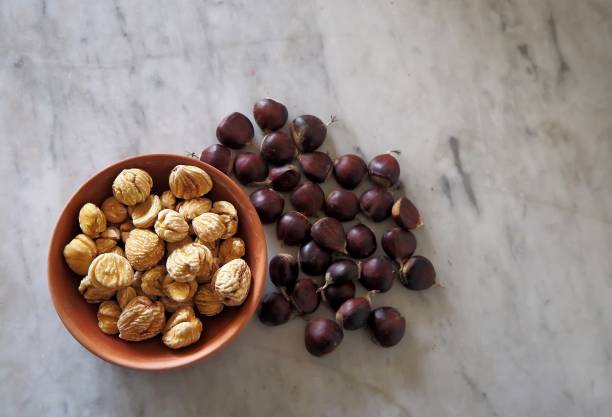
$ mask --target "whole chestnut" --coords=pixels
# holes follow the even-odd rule
[[[350,191],[341,189],[337,189],[329,193],[325,201],[325,211],[327,215],[341,221],[348,221],[353,220],[359,211],[359,201],[356,195]]]
[[[294,208],[308,217],[310,217],[321,211],[324,205],[325,196],[320,186],[310,181],[306,181],[299,185],[292,193],[290,197],[290,200]]]
[[[416,255],[403,262],[400,268],[399,281],[407,288],[418,291],[428,289],[436,283],[436,273],[433,264],[426,258],[422,256]]]
[[[281,216],[278,221],[276,230],[277,234],[277,238],[285,244],[290,246],[302,244],[310,240],[310,234],[311,224],[307,217],[301,213],[294,211],[288,211]]]
[[[380,292],[386,292],[392,287],[395,276],[397,272],[392,261],[389,258],[381,256],[375,256],[360,263],[360,281],[367,290],[376,290]]]
[[[323,144],[327,134],[327,127],[318,117],[311,115],[301,115],[294,119],[290,124],[290,130],[291,136],[298,148],[303,152],[310,152],[315,150]]]
[[[359,259],[365,258],[373,254],[376,250],[377,246],[377,242],[375,234],[370,228],[363,224],[357,224],[348,230],[346,234],[346,250],[351,257]]]
[[[238,149],[243,147],[252,142],[254,135],[254,129],[250,120],[244,115],[238,112],[234,112],[224,118],[217,127],[216,132],[217,139],[224,145],[234,149]]]
[[[307,325],[305,331],[305,346],[309,353],[319,357],[332,352],[343,341],[343,332],[339,324],[332,320],[320,318],[310,320]]]
[[[337,284],[352,281],[359,279],[359,268],[357,263],[350,259],[337,259],[327,269],[325,276],[325,285]]]
[[[392,214],[393,218],[398,225],[406,230],[418,228],[423,225],[419,211],[410,200],[405,197],[401,197],[392,205]]]
[[[337,220],[330,217],[323,217],[315,222],[312,226],[311,231],[311,236],[315,242],[325,249],[334,252],[346,253],[346,235],[341,223]]]
[[[360,198],[360,209],[366,216],[375,222],[383,221],[391,215],[391,210],[394,203],[393,195],[385,189],[375,187],[364,192]]]
[[[355,285],[353,281],[348,281],[340,283],[328,285],[321,288],[321,295],[323,300],[335,311],[347,300],[355,297]]]
[[[279,167],[274,167],[270,169],[268,177],[268,182],[273,189],[279,192],[288,192],[293,190],[299,184],[301,177],[301,173],[295,165],[291,164],[287,164]]]
[[[201,161],[209,164],[218,169],[226,175],[230,175],[232,170],[232,154],[231,150],[227,147],[221,144],[212,144],[206,148],[201,152],[200,159]]]
[[[253,114],[256,122],[261,129],[265,131],[270,130],[278,130],[284,126],[288,117],[288,112],[285,105],[271,98],[263,98],[256,102],[253,109]]]
[[[371,180],[376,184],[384,188],[388,188],[396,183],[399,177],[400,172],[400,168],[398,160],[390,151],[389,153],[378,155],[371,160],[368,166],[368,172]]]
[[[352,190],[358,186],[368,172],[367,166],[361,157],[353,154],[346,154],[337,158],[334,163],[334,175],[338,183],[345,189]]]
[[[332,166],[332,162],[330,158],[326,153],[315,151],[316,152],[301,153],[298,157],[304,175],[313,182],[322,183],[327,179],[331,171]]]
[[[260,148],[261,156],[269,163],[275,165],[282,165],[292,161],[296,153],[296,148],[294,143],[290,137],[285,133],[281,131],[272,132],[265,135],[262,140]]]
[[[249,152],[241,152],[236,158],[234,162],[234,174],[239,182],[244,185],[249,185],[253,183],[264,181],[268,174],[268,167],[265,161],[259,153]]]
[[[282,214],[284,207],[284,199],[279,193],[269,188],[263,188],[255,191],[250,195],[250,199],[257,212],[262,223],[267,224],[275,222]]]
[[[380,307],[373,310],[370,314],[368,321],[368,325],[376,342],[383,347],[390,347],[399,343],[403,337],[405,332],[405,319],[394,307]]]
[[[395,260],[399,263],[404,259],[409,258],[415,252],[417,244],[415,236],[410,232],[398,227],[394,227],[383,234],[381,241],[382,248],[389,257]]]
[[[259,307],[258,316],[262,323],[273,326],[284,324],[291,318],[291,314],[293,309],[291,304],[287,301],[283,295],[277,292],[273,292],[265,295],[264,296]]]
[[[269,273],[271,281],[275,286],[291,291],[296,283],[298,277],[299,269],[297,261],[293,255],[284,253],[281,253],[273,256],[269,263]]]
[[[296,310],[302,314],[309,314],[313,312],[318,308],[320,301],[319,293],[317,291],[318,288],[313,279],[305,277],[298,280],[291,293],[291,299]]]
[[[301,269],[304,273],[312,276],[321,275],[324,273],[331,263],[331,255],[322,248],[314,241],[311,241],[300,247],[298,259]]]
[[[338,309],[336,315],[336,319],[343,328],[347,330],[355,330],[367,326],[369,316],[371,312],[371,302],[369,297],[357,297],[345,301]]]

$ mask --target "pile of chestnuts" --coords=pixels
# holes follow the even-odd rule
[[[233,175],[241,185],[258,187],[249,197],[263,224],[276,223],[276,235],[284,246],[299,246],[297,254],[281,253],[271,257],[269,264],[269,277],[278,290],[263,296],[258,313],[260,321],[273,327],[287,322],[293,317],[300,316],[306,319],[305,346],[312,355],[321,356],[331,352],[342,342],[345,330],[369,329],[375,342],[384,347],[391,347],[400,342],[405,332],[405,319],[396,308],[387,306],[372,308],[372,294],[389,291],[397,277],[402,285],[411,290],[424,290],[436,285],[436,270],[427,258],[415,254],[417,242],[412,230],[422,225],[420,214],[415,205],[405,196],[393,197],[401,172],[396,152],[391,151],[374,157],[368,163],[358,154],[344,154],[332,160],[328,154],[318,150],[326,139],[329,125],[314,115],[301,115],[292,120],[287,130],[288,112],[286,106],[270,97],[256,101],[252,114],[263,135],[259,145],[254,142],[255,129],[248,117],[240,113],[231,113],[219,123],[216,133],[219,143],[211,145],[202,151],[200,158],[228,175]],[[380,243],[386,256],[374,255],[379,240],[369,226],[360,222],[346,229],[343,223],[359,219],[375,222],[381,222],[391,217],[396,224],[382,235]],[[311,317],[322,303],[336,312],[335,320]],[[325,195],[320,185],[332,175],[340,187]],[[353,192],[367,177],[373,185],[359,196]],[[368,291],[365,296],[356,296],[356,282]],[[283,193],[288,193],[292,209],[285,210],[286,202]]]

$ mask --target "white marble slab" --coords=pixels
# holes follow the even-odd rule
[[[3,238],[0,242],[0,414],[14,416],[201,416],[612,416],[612,117],[612,4],[606,0],[537,2],[525,0],[405,1],[103,1],[0,1],[0,214]],[[291,114],[337,115],[340,121],[331,128],[328,150],[342,154],[358,147],[369,157],[388,149],[401,149],[404,190],[421,208],[427,226],[418,231],[419,252],[433,259],[444,287],[417,294],[397,286],[375,302],[397,306],[408,319],[408,335],[399,347],[386,350],[373,346],[364,332],[350,332],[337,352],[320,360],[307,355],[303,346],[303,321],[271,329],[254,320],[232,345],[207,362],[175,373],[145,374],[114,367],[90,355],[65,331],[52,307],[46,285],[46,251],[51,228],[65,200],[83,180],[114,160],[141,153],[196,151],[214,140],[215,123],[232,110],[247,112],[258,97],[272,95],[287,103]],[[271,254],[279,249],[271,239]]]

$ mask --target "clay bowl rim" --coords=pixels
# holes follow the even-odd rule
[[[164,371],[188,367],[210,357],[228,345],[249,323],[256,311],[264,291],[265,286],[267,255],[267,246],[263,226],[246,193],[229,177],[214,167],[195,158],[175,154],[155,153],[129,157],[113,163],[103,168],[87,179],[67,200],[56,219],[49,242],[47,260],[47,283],[54,308],[64,326],[77,342],[94,355],[112,364],[135,370],[148,371]],[[263,256],[257,264],[258,268],[252,271],[253,276],[250,298],[255,296],[256,300],[240,307],[244,309],[231,321],[232,325],[229,330],[224,330],[221,335],[210,343],[204,344],[195,351],[181,356],[179,349],[175,352],[180,354],[173,358],[147,363],[136,361],[124,355],[97,346],[87,335],[89,331],[78,325],[76,321],[68,317],[61,304],[59,299],[63,294],[54,283],[51,272],[51,264],[63,261],[62,249],[65,242],[59,242],[58,225],[66,213],[72,201],[77,198],[83,191],[87,187],[99,177],[105,175],[116,175],[123,169],[127,168],[126,164],[166,158],[175,159],[177,164],[186,164],[198,166],[208,172],[213,173],[224,180],[223,187],[230,190],[248,211],[251,211],[249,228],[254,229],[254,240],[262,240]]]

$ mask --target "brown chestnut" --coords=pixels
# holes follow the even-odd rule
[[[200,159],[201,161],[209,164],[218,169],[226,175],[230,175],[232,168],[232,154],[231,150],[227,147],[221,144],[212,144],[206,148],[201,152]]]
[[[294,306],[299,313],[304,314],[309,314],[314,312],[318,307],[320,303],[320,297],[317,290],[318,288],[313,279],[305,277],[298,280],[291,294],[291,299]]]
[[[311,225],[307,217],[301,213],[294,211],[288,211],[281,216],[278,221],[276,230],[278,239],[282,241],[284,244],[289,246],[302,244],[310,240],[310,233]]]
[[[367,165],[361,157],[353,154],[346,154],[337,158],[334,163],[334,175],[338,183],[345,189],[352,190],[358,186],[368,172]]]
[[[325,276],[325,285],[338,284],[359,279],[359,268],[357,263],[350,259],[337,259],[327,269]]]
[[[401,197],[393,204],[392,213],[393,218],[397,224],[406,230],[418,228],[423,225],[419,211],[410,200],[405,197]]]
[[[271,98],[263,98],[256,102],[253,109],[253,115],[258,126],[263,130],[278,130],[284,126],[288,117],[288,112],[285,105]]]
[[[357,197],[353,192],[347,190],[339,189],[329,193],[325,201],[325,211],[327,215],[341,221],[348,221],[353,220],[359,211],[359,201]]]
[[[300,247],[298,259],[301,269],[304,273],[312,276],[321,275],[324,273],[331,263],[331,255],[323,249],[315,241],[311,241]]]
[[[234,149],[238,149],[243,147],[252,142],[254,135],[254,129],[250,120],[244,115],[238,112],[234,112],[224,118],[217,127],[216,132],[216,136],[220,143]]]
[[[240,183],[244,185],[248,185],[254,183],[264,181],[268,174],[268,167],[265,161],[259,153],[249,152],[241,152],[236,158],[234,162],[234,174]]]
[[[250,199],[257,212],[262,223],[267,224],[275,222],[279,218],[283,211],[284,207],[284,199],[279,193],[269,188],[263,188],[255,191],[250,195]]]
[[[368,321],[368,325],[376,342],[383,347],[390,347],[399,343],[403,337],[405,332],[405,319],[395,308],[386,306],[374,309],[370,314]]]
[[[292,161],[296,153],[296,148],[294,143],[290,137],[286,133],[279,131],[275,132],[272,132],[264,136],[261,143],[260,150],[262,157],[269,163],[275,165],[282,165]]]
[[[287,301],[283,295],[277,292],[273,292],[265,295],[264,296],[259,307],[258,316],[261,322],[267,325],[274,326],[286,323],[291,317],[292,311],[293,309],[291,304]]]
[[[318,220],[312,225],[311,234],[313,240],[323,248],[333,252],[337,252],[346,253],[346,235],[341,223],[337,220],[330,217],[325,217]]]
[[[360,273],[360,281],[365,288],[369,290],[376,290],[382,292],[386,292],[392,287],[395,276],[397,272],[392,261],[389,258],[381,256],[375,256],[360,263],[361,270]]]
[[[295,165],[291,164],[287,164],[279,167],[274,167],[270,169],[267,181],[274,190],[281,192],[288,192],[293,190],[299,184],[301,177],[301,173]]]
[[[433,265],[426,257],[415,255],[402,263],[399,276],[400,282],[407,288],[418,291],[428,289],[436,283],[436,273]]]
[[[357,297],[345,301],[338,309],[336,315],[336,319],[343,328],[347,330],[355,330],[367,326],[369,316],[371,312],[371,302],[369,297]]]
[[[391,215],[391,211],[394,201],[393,195],[385,189],[375,187],[364,192],[360,198],[360,209],[366,216],[375,222],[383,221]]]
[[[381,244],[383,249],[387,255],[398,263],[405,259],[410,257],[415,252],[417,244],[415,236],[410,232],[398,227],[394,227],[384,233],[381,239]]]
[[[331,353],[343,341],[343,330],[337,322],[329,319],[318,318],[309,321],[305,330],[305,346],[309,353],[318,357]]]
[[[371,160],[368,166],[368,170],[370,178],[374,183],[382,187],[387,188],[395,184],[399,178],[400,168],[397,158],[391,153],[385,153],[387,154],[382,154],[375,157]]]
[[[332,166],[332,162],[330,158],[326,153],[320,152],[310,152],[308,153],[301,153],[298,157],[304,175],[313,182],[322,183],[327,179],[331,171]]]
[[[318,117],[311,115],[300,115],[290,123],[290,130],[291,136],[298,148],[303,152],[310,152],[316,150],[325,140],[327,133],[327,127]]]
[[[355,285],[353,281],[349,281],[340,283],[328,285],[321,288],[321,295],[323,300],[335,311],[347,300],[355,297]]]
[[[292,254],[281,253],[273,256],[269,263],[269,273],[272,283],[276,286],[291,291],[293,288],[298,277],[299,270],[297,260]]]
[[[294,208],[308,217],[310,217],[321,211],[324,205],[325,196],[319,185],[309,181],[306,181],[299,185],[291,194],[290,200]]]
[[[377,242],[375,234],[370,228],[363,224],[357,224],[348,230],[346,237],[346,249],[349,255],[354,258],[361,259],[368,257],[376,251],[377,246]]]

